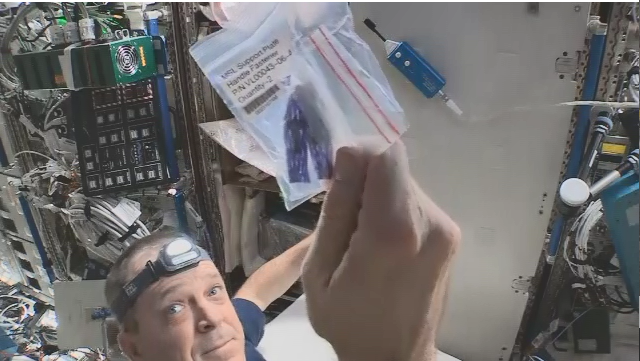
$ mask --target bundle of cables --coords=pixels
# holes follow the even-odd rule
[[[19,295],[0,295],[1,305],[6,305],[0,312],[0,328],[10,332],[12,332],[18,329],[22,326],[22,323],[27,316],[35,314],[34,307],[35,301]]]
[[[44,208],[57,212],[60,208],[64,208],[69,195],[79,191],[81,187],[79,176],[79,169],[77,161],[67,164],[66,160],[62,157],[58,160],[41,153],[33,151],[21,151],[13,155],[33,154],[44,158],[48,160],[44,165],[38,166],[23,174],[19,188],[27,198],[27,200],[37,208]]]
[[[96,197],[86,197],[77,193],[70,196],[67,208],[61,210],[67,217],[69,223],[78,240],[82,242],[88,252],[110,263],[114,262],[124,249],[140,238],[150,235],[149,231],[145,225],[139,218],[141,214],[138,203],[126,198]]]
[[[39,360],[44,361],[52,361],[56,360],[63,361],[74,361],[78,360],[83,361],[104,360],[106,359],[102,353],[98,350],[94,350],[87,348],[81,348],[73,350],[57,350],[52,352],[48,352],[45,350],[40,350],[43,355]]]
[[[29,51],[35,51],[45,49],[50,45],[46,37],[46,30],[52,25],[57,23],[57,19],[53,13],[56,5],[47,3],[24,3],[20,5],[16,15],[12,17],[10,24],[7,27],[3,37],[0,40],[0,46],[3,56],[0,57],[0,83],[7,88],[14,89],[19,86],[19,82],[12,56],[14,47],[12,44],[17,41],[21,49]]]
[[[4,330],[4,337],[7,337],[17,344],[38,344],[40,341],[37,336],[39,335],[31,331],[28,326],[29,320],[32,319],[36,312],[35,306],[36,302],[30,298],[16,294],[8,294],[4,295],[0,295],[0,305],[2,305],[2,309],[0,312],[0,329]],[[10,357],[13,354],[3,353],[5,351],[0,349],[0,360],[4,356]]]
[[[594,305],[605,306],[617,313],[634,313],[633,306],[624,291],[617,284],[609,284],[605,278],[620,275],[620,269],[610,264],[606,268],[597,264],[598,255],[594,255],[596,251],[589,243],[591,233],[603,216],[603,209],[601,200],[595,200],[589,204],[585,210],[576,220],[571,229],[574,241],[572,246],[570,241],[572,237],[566,237],[563,257],[577,280],[571,286],[582,294],[585,302]],[[611,254],[607,258],[611,259]]]
[[[571,232],[575,234],[574,241],[575,245],[574,250],[574,260],[570,259],[568,252],[570,248],[569,242],[572,237],[567,237],[565,241],[564,253],[564,257],[568,264],[573,274],[580,279],[590,280],[593,284],[597,284],[597,276],[593,266],[587,261],[590,255],[588,243],[592,229],[603,216],[602,207],[602,203],[599,199],[592,202],[576,220],[571,228]]]
[[[608,303],[611,310],[617,313],[624,314],[631,314],[636,312],[633,305],[630,300],[627,292],[617,285],[605,285],[605,290],[607,294]]]

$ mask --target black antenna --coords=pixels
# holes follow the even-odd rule
[[[388,40],[376,29],[376,25],[371,19],[367,18],[364,20],[364,24],[373,32],[380,38],[384,41]]]

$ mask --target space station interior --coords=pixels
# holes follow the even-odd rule
[[[276,16],[280,3],[105,2],[3,2],[0,11],[0,360],[126,360],[117,343],[118,325],[104,296],[104,283],[111,266],[126,248],[159,230],[176,229],[189,235],[212,257],[232,295],[255,270],[307,237],[316,227],[331,174],[331,163],[337,147],[373,134],[387,145],[403,139],[414,179],[459,225],[463,234],[459,255],[452,270],[447,305],[438,336],[439,360],[550,361],[638,360],[639,240],[638,72],[640,31],[638,2],[565,3],[347,3],[345,19],[322,18],[309,38],[316,54],[286,40]],[[258,348],[269,361],[337,360],[331,349],[310,327],[300,280],[266,309],[266,333]],[[219,35],[232,30],[244,35],[233,45]],[[300,57],[306,57],[315,74],[291,65]],[[284,118],[277,112],[285,94],[292,94]],[[299,13],[312,14],[317,3],[298,3]]]

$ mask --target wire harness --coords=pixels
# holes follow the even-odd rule
[[[69,223],[78,240],[82,242],[88,252],[110,263],[114,262],[123,250],[140,238],[150,235],[148,228],[139,218],[141,214],[139,203],[126,198],[96,197],[86,197],[80,194],[76,194],[70,197],[68,208],[60,211],[66,215]]]

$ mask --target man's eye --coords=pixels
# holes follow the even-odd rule
[[[212,296],[216,296],[220,294],[222,290],[222,287],[220,286],[214,286],[210,291],[209,295]]]
[[[184,309],[184,306],[177,304],[173,304],[175,305],[171,305],[168,309],[168,313],[172,315],[174,315],[180,312]]]

